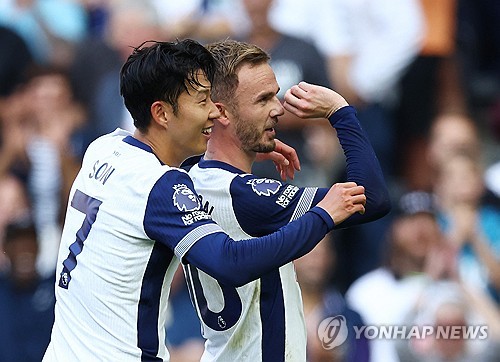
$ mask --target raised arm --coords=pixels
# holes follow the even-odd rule
[[[329,119],[330,123],[335,129],[346,158],[347,181],[354,182],[365,187],[365,193],[367,200],[365,214],[355,214],[340,224],[336,224],[336,228],[342,228],[375,220],[384,216],[390,211],[390,202],[389,195],[379,162],[366,134],[362,128],[356,116],[354,108],[350,106],[341,95],[328,88],[301,82],[288,90],[285,95],[284,107],[288,110],[303,118],[314,118],[325,117]],[[327,189],[319,189],[315,201],[316,202],[326,193]]]

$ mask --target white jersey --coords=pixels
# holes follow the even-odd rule
[[[237,362],[246,361],[258,362],[301,361],[306,361],[306,334],[300,288],[296,280],[293,263],[291,262],[259,279],[236,289],[223,285],[202,271],[189,265],[184,268],[192,299],[202,324],[202,333],[206,341],[202,362],[212,361]],[[213,218],[233,239],[238,240],[265,235],[301,216],[323,197],[323,193],[314,188],[300,188],[275,180],[259,178],[250,174],[246,174],[230,165],[217,161],[201,160],[198,164],[192,167],[189,173],[204,205]]]
[[[255,362],[306,361],[306,334],[300,288],[296,280],[293,263],[288,263],[277,269],[270,271],[259,279],[237,288],[231,288],[190,265],[184,268],[192,299],[202,324],[202,335],[207,339],[202,361],[235,362],[248,361]],[[189,172],[203,205],[203,209],[211,214],[214,220],[235,240],[262,236],[275,231],[294,220],[306,217],[308,210],[319,202],[329,192],[327,188],[301,188],[279,181],[248,174],[224,162],[201,159]],[[329,119],[336,132],[345,154],[347,180],[364,186],[367,199],[364,215],[357,213],[333,228],[347,227],[376,220],[389,212],[390,208],[389,196],[378,161],[366,135],[356,117],[354,107],[347,106],[335,112]],[[276,259],[278,251],[265,251],[258,244],[248,253],[263,260]],[[250,259],[245,253],[241,259]],[[281,251],[290,247],[280,247]],[[302,236],[301,240],[311,239]]]
[[[192,182],[185,171],[162,164],[152,152],[150,147],[136,140],[127,131],[117,130],[94,141],[85,154],[81,169],[72,187],[58,258],[56,289],[55,321],[49,345],[43,361],[169,361],[169,356],[165,346],[165,325],[167,304],[171,280],[179,262],[193,244],[205,235],[222,231],[200,208],[200,201],[192,190]]]

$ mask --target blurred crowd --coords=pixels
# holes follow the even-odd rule
[[[393,200],[393,213],[379,221],[333,233],[311,253],[296,262],[297,276],[302,288],[309,339],[308,361],[500,361],[500,26],[500,3],[495,0],[194,0],[175,1],[147,0],[3,0],[0,4],[0,337],[0,361],[40,361],[48,341],[53,318],[53,293],[58,244],[69,191],[88,143],[115,128],[134,129],[119,93],[119,69],[134,47],[148,40],[171,40],[189,37],[204,43],[229,37],[256,44],[268,52],[282,92],[301,80],[334,88],[356,107],[357,115],[368,134],[382,166]],[[327,120],[302,120],[285,113],[277,127],[277,137],[296,148],[303,167],[293,182],[301,186],[328,186],[344,179],[344,156],[335,136],[322,130],[330,125]],[[488,325],[488,341],[427,339],[423,340],[350,340],[340,349],[324,350],[317,337],[317,327],[323,318],[343,314],[351,325],[413,325],[417,324]],[[199,326],[180,272],[172,294],[171,317],[167,326],[173,361],[198,361],[203,347]],[[278,178],[273,166],[263,161],[253,171],[260,176]]]

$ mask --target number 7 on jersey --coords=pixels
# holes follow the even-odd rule
[[[83,251],[84,242],[87,238],[92,226],[96,219],[99,208],[102,203],[103,202],[85,194],[79,190],[76,190],[71,202],[71,206],[77,210],[85,214],[85,218],[80,229],[76,232],[76,240],[69,246],[69,255],[64,261],[58,285],[62,288],[67,289],[70,281],[71,281],[71,271],[77,266],[77,256]]]

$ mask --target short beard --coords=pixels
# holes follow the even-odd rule
[[[264,144],[260,143],[253,147],[252,150],[253,151],[257,153],[269,153],[274,151],[276,147],[276,143],[274,139],[273,138],[272,143],[270,143]]]
[[[240,119],[238,119],[235,124],[236,128],[236,133],[241,143],[242,149],[246,151],[251,151],[259,153],[269,153],[274,151],[276,147],[276,143],[274,139],[270,140],[269,142],[263,143],[261,140],[262,134],[257,134],[255,128],[249,127],[244,127],[247,125]]]

